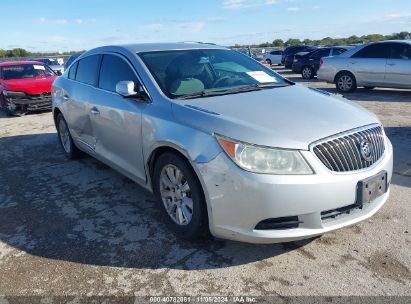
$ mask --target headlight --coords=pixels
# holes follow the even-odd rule
[[[3,90],[2,92],[4,96],[11,97],[24,97],[27,95],[23,92],[19,92],[6,90]]]
[[[217,136],[216,136],[219,143],[227,155],[240,167],[250,172],[258,173],[284,175],[306,175],[315,173],[311,168],[298,150],[290,150],[265,147],[248,144]]]

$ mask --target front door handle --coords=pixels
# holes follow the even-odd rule
[[[351,61],[350,64],[356,64],[358,62],[355,61]]]
[[[397,64],[393,63],[387,63],[387,65],[391,66],[395,66]]]
[[[64,94],[66,95],[63,95],[63,100],[67,101],[68,100],[70,99],[68,95]]]
[[[100,113],[100,112],[97,107],[92,107],[90,111],[91,113],[91,114],[95,115],[99,115]]]

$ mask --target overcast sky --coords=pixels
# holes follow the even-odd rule
[[[101,45],[138,42],[195,41],[213,42],[224,45],[270,42],[275,39],[304,38],[342,37],[375,33],[387,34],[403,31],[411,31],[411,0],[239,0],[153,0],[149,1],[133,0],[104,1],[100,0],[30,0],[8,1],[3,0],[0,6],[2,13],[0,20],[1,35],[0,48],[7,49],[20,47],[33,51],[61,51],[87,49]]]

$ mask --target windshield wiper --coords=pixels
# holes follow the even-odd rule
[[[250,84],[252,85],[247,85],[238,87],[230,88],[222,90],[214,91],[202,91],[191,94],[182,95],[180,96],[176,96],[177,99],[190,99],[197,98],[214,96],[232,94],[244,92],[254,91],[261,90],[266,88],[281,87],[289,85],[287,84]]]

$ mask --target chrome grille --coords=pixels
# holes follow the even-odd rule
[[[317,144],[313,147],[313,151],[316,155],[328,169],[338,172],[345,172],[359,170],[367,168],[371,166],[381,158],[385,151],[383,130],[378,126],[349,133],[343,134],[340,136]],[[368,156],[362,147],[367,146],[369,149],[369,154]]]

